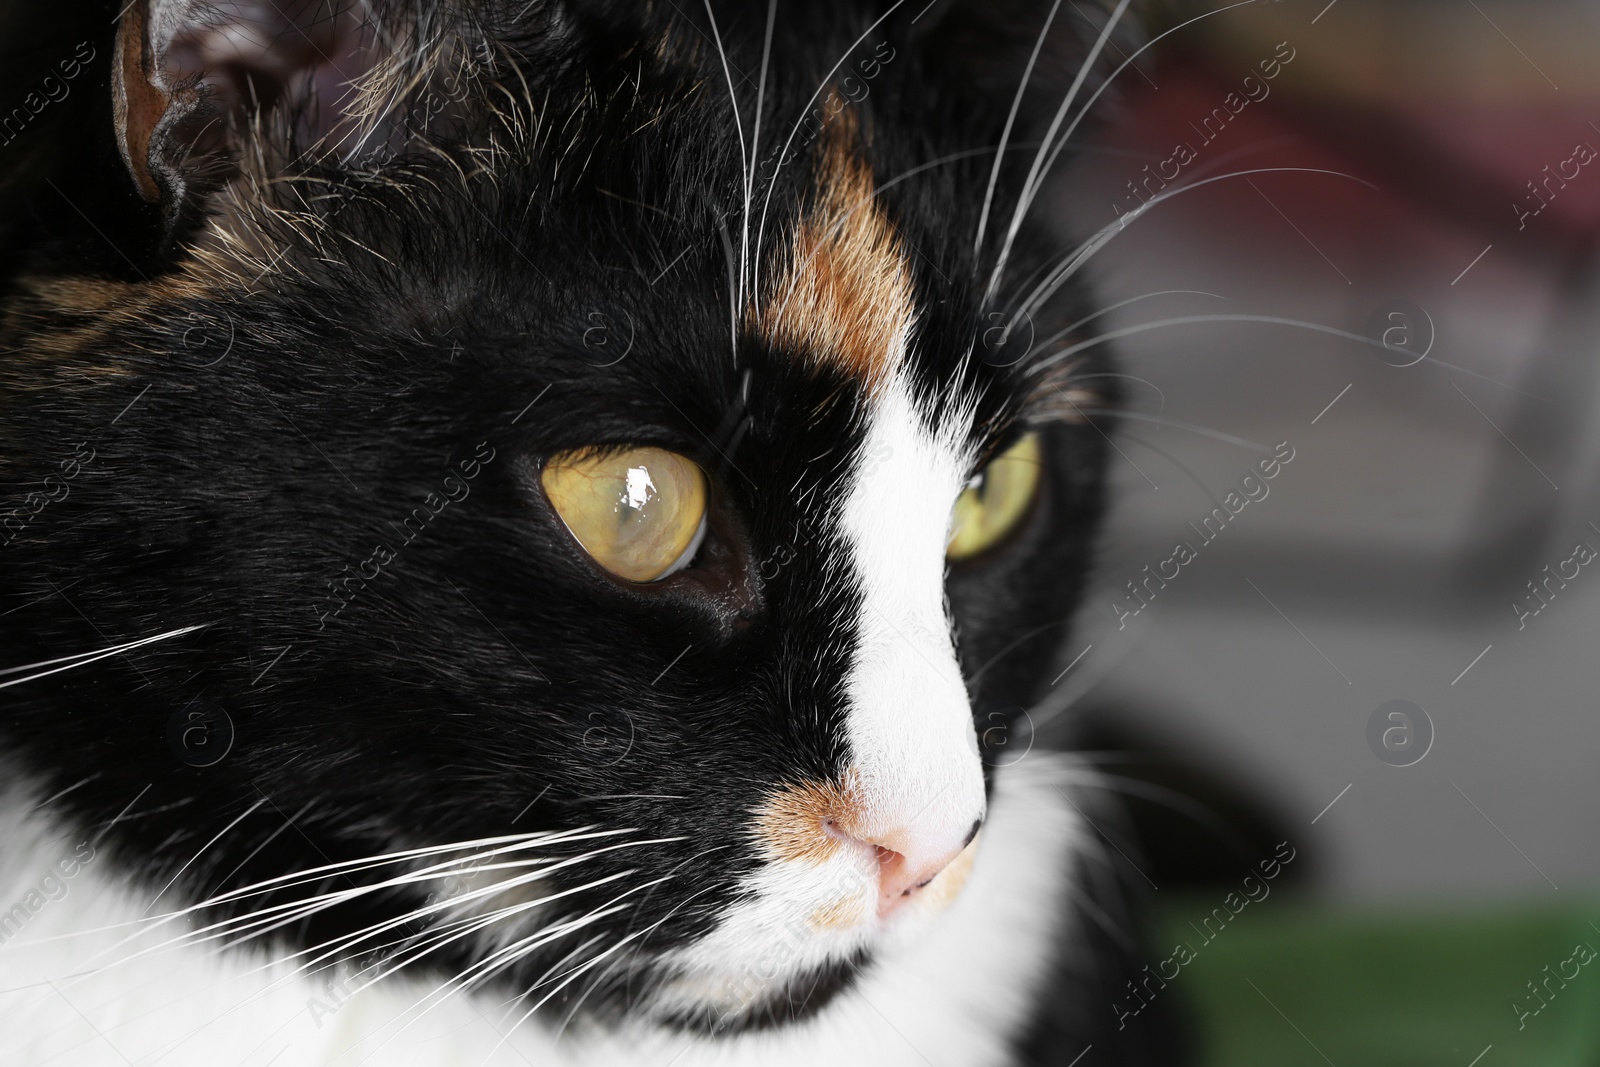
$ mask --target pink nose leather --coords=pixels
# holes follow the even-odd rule
[[[925,887],[957,858],[976,835],[982,819],[974,822],[963,838],[957,839],[942,835],[903,830],[894,830],[865,840],[851,836],[834,824],[829,830],[873,849],[878,863],[879,890],[877,912],[881,919],[887,917]]]

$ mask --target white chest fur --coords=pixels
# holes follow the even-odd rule
[[[0,1063],[17,1067],[126,1067],[130,1065],[274,1067],[393,1065],[408,1067],[566,1067],[740,1065],[775,1067],[869,1063],[876,1067],[975,1067],[1004,1064],[1008,1040],[1022,1024],[1066,910],[1064,889],[1077,822],[1053,786],[1059,779],[1046,756],[1036,754],[1001,772],[977,864],[964,893],[927,935],[882,957],[861,983],[815,1018],[795,1027],[716,1040],[646,1029],[603,1032],[569,1030],[558,1039],[534,1020],[514,1027],[522,1012],[491,991],[435,998],[430,984],[394,976],[363,990],[360,979],[341,989],[260,956],[195,944],[136,955],[176,932],[171,926],[128,939],[166,909],[117,877],[103,852],[81,864],[80,839],[13,799],[0,812],[0,1042]]]

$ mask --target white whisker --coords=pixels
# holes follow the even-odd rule
[[[1125,418],[1148,422],[1191,432],[1230,444],[1264,453],[1271,451],[1267,446],[1205,427],[1188,423],[1130,411],[1099,408],[1080,408],[1081,413],[1088,415],[1107,415],[1117,418]]]
[[[1139,56],[1166,37],[1194,23],[1237,7],[1248,6],[1258,0],[1241,0],[1236,3],[1208,11],[1184,21],[1157,35],[1137,49],[1112,71],[1101,85],[1089,98],[1054,148],[1033,190],[1036,194],[1045,174],[1050,170],[1075,131],[1100,97],[1123,71],[1130,67]]]
[[[634,830],[590,831],[544,832],[485,839],[512,843],[445,862],[418,874],[260,908],[190,931],[118,959],[103,967],[79,972],[80,978],[166,948],[211,940],[261,926],[251,937],[261,936],[346,900],[400,884],[454,876],[465,865],[492,856],[530,847],[605,837]],[[406,850],[379,857],[333,864],[272,879],[217,896],[149,920],[117,924],[100,929],[108,930],[135,925],[135,931],[84,962],[91,963],[160,927],[203,910],[285,888],[291,888],[317,881],[316,875],[326,871],[347,874],[391,864],[417,855],[466,850],[479,842],[466,842]],[[574,864],[605,850],[595,850],[570,859]],[[551,862],[537,856],[527,861],[531,865]],[[67,936],[79,936],[92,931],[79,931]]]
[[[1216,507],[1224,507],[1221,501],[1210,487],[1188,466],[1167,450],[1134,434],[1124,433],[1120,435],[1121,440],[1141,446],[1161,457],[1189,478]]]
[[[520,844],[468,856],[453,862],[467,864],[475,858],[502,853],[513,848],[608,836],[634,831],[628,829],[594,832],[583,836],[590,826],[573,831],[535,832],[418,848],[339,862],[274,877],[221,894],[216,894],[193,904],[148,920],[139,919],[76,931],[43,940],[62,940],[134,926],[141,928],[141,932],[155,929],[169,922],[211,907],[308,883],[327,873],[348,875],[425,855],[467,850],[479,845],[513,841]]]
[[[110,647],[99,651],[58,658],[18,667],[0,669],[0,675],[13,674],[66,662],[66,666],[57,667],[21,678],[1,683],[0,688],[6,688],[86,665],[97,661],[206,628],[209,624],[198,624]]]
[[[718,882],[700,889],[686,897],[655,922],[642,931],[642,935],[635,948],[641,947],[648,939],[649,935],[658,929],[697,897],[735,883],[730,880]],[[608,978],[614,974],[623,961],[619,957],[601,978]],[[563,1021],[557,1033],[570,1022],[582,1000],[581,997],[578,1003]]]
[[[1128,298],[1105,307],[1081,318],[1047,338],[1033,343],[1028,354],[1045,349],[1092,321],[1137,302],[1156,297],[1170,295],[1201,295],[1221,300],[1229,299],[1209,292],[1184,290],[1172,290],[1148,293]],[[1131,377],[1126,375],[1117,375],[1123,377]]]
[[[1035,41],[1004,125],[983,202],[973,248],[975,260],[980,256],[988,220],[1004,157],[1004,152],[1040,52],[1059,9],[1061,0],[1055,0]]]
[[[339,890],[256,910],[245,915],[232,917],[141,952],[148,952],[171,944],[196,943],[219,939],[253,927],[265,927],[228,944],[235,945],[263,935],[353,899],[383,890],[456,876],[462,863],[480,857],[470,857],[421,873],[413,873],[350,889]],[[553,872],[583,863],[601,854],[620,849],[680,840],[673,838],[626,842],[557,861],[537,858],[513,864],[472,867],[473,871],[537,865],[538,871],[484,887],[413,911],[400,920],[389,920],[389,926],[399,925],[418,917],[447,909],[466,901],[479,899],[549,875]],[[288,960],[323,947],[319,945],[284,958]]]
[[[755,267],[755,282],[752,287],[752,297],[760,299],[759,275],[766,220],[777,184],[777,177],[783,166],[783,161],[805,121],[813,105],[829,82],[858,46],[900,7],[906,0],[895,0],[886,11],[877,19],[849,46],[825,75],[801,109],[801,115],[792,128],[778,155],[778,166],[768,184],[765,195],[754,247]]]
[[[1184,316],[1138,324],[1114,330],[1086,339],[1056,353],[1029,368],[1029,373],[1033,373],[1085,349],[1136,334],[1169,327],[1205,323],[1238,322],[1289,326],[1358,342],[1364,345],[1387,350],[1387,346],[1380,340],[1321,324],[1273,316],[1249,315],[1239,314]],[[1517,392],[1521,391],[1494,379],[1462,367],[1441,361],[1430,356],[1420,363],[1462,374]]]
[[[988,303],[997,289],[1009,254],[1026,213],[1031,204],[1037,181],[1042,178],[1041,168],[1044,163],[1046,153],[1053,144],[1060,127],[1111,34],[1132,0],[1119,0],[1118,5],[1090,51],[1057,111],[1044,137],[1041,145],[1022,187],[1018,202],[984,294],[984,304]]]
[[[237,825],[267,802],[267,798],[263,797],[244,811],[202,846],[200,850],[175,873],[150,902],[140,917],[144,918],[164,894],[201,855]]]
[[[569,976],[554,988],[520,1018],[502,1038],[491,1051],[491,1057],[509,1038],[510,1034],[573,981],[596,966],[611,955],[618,951],[635,938],[642,935],[642,930],[639,934],[627,935],[619,939],[612,947],[597,955],[571,972]]]
[[[308,801],[295,815],[286,817],[282,825],[270,834],[238,864],[217,882],[216,887],[219,888],[227,883],[228,879],[241,870],[265,848],[281,834],[293,826],[296,820],[303,816],[314,805],[315,801]]]
[[[503,948],[483,959],[476,961],[460,973],[437,986],[409,1009],[408,1013],[428,1004],[425,1008],[365,1057],[363,1063],[453,994],[464,991],[483,979],[503,962],[522,956],[559,938],[582,929],[621,910],[618,902],[630,894],[666,881],[670,875],[629,889],[581,916],[546,927]],[[565,955],[557,964],[578,954],[601,938],[597,937],[584,942]],[[494,921],[498,922],[507,914],[514,913],[515,908],[508,908],[496,913]],[[404,962],[367,984],[373,984],[402,967]]]
[[[741,220],[740,291],[742,303],[745,283],[749,276],[749,256],[750,220],[754,188],[758,166],[760,137],[763,114],[765,90],[776,14],[777,0],[769,0],[760,71],[754,123],[749,155],[745,171],[745,192]]]
[[[1237,7],[1248,6],[1257,0],[1241,0],[1235,3],[1202,14],[1184,21],[1157,35],[1136,50],[1112,71],[1085,103],[1078,115],[1068,127],[1053,148],[1049,147],[1053,136],[1047,136],[1041,154],[1048,149],[1050,153],[1042,169],[1035,165],[1037,177],[1033,172],[1025,183],[1014,212],[1008,237],[998,259],[987,291],[990,298],[997,289],[1014,237],[1031,206],[1044,179],[1074,132],[1101,96],[1124,70],[1131,66],[1138,57],[1164,38],[1198,21]],[[1101,41],[1106,40],[1126,4],[1113,15],[1102,34]],[[1080,73],[1087,73],[1087,64]]]
[[[1219,175],[1166,191],[1146,202],[1139,208],[1104,227],[1067,256],[1059,266],[1046,277],[1020,305],[1019,316],[1031,315],[1040,307],[1096,253],[1126,227],[1128,223],[1143,215],[1150,208],[1172,197],[1219,181],[1263,173],[1313,173],[1345,178],[1375,190],[1375,185],[1348,173],[1317,168],[1281,167],[1277,168],[1259,168]]]
[[[746,188],[746,203],[748,206],[750,184],[749,169],[752,164],[743,133],[742,120],[728,59],[719,31],[710,0],[704,0],[704,6],[710,22],[713,37],[723,68],[740,148],[741,161],[745,164],[744,184]],[[736,306],[743,306],[747,245],[741,249],[740,266],[738,278]]]
[[[205,1026],[249,1005],[299,975],[316,970],[319,964],[349,952],[355,945],[433,913],[477,899],[486,899],[548,876],[555,866],[541,866],[539,870],[473,890],[284,956],[242,973],[239,978],[276,968],[289,961],[325,949],[329,950],[300,964]],[[432,952],[514,916],[557,900],[636,873],[627,870],[539,898],[444,922],[412,938],[401,938],[369,946],[366,952],[381,952],[393,946],[411,943],[410,954],[401,958],[404,949],[381,961],[393,964],[354,991],[366,989]],[[511,952],[523,951],[557,939],[594,920],[593,912],[581,922],[566,922],[542,928],[512,947]],[[678,837],[624,843],[563,860],[564,867],[617,848],[676,841]],[[546,863],[538,858],[515,863],[472,868],[477,871]],[[492,967],[508,954],[504,950],[468,968]],[[433,878],[451,877],[459,872],[439,869]],[[281,926],[303,917],[297,913],[275,924]],[[187,1035],[176,1040],[170,1048],[187,1039]]]

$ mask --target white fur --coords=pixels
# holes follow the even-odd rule
[[[979,1067],[1003,1064],[1008,1040],[1023,1022],[1058,928],[1076,822],[1052,786],[1057,776],[1039,755],[1003,771],[967,892],[909,943],[890,947],[858,985],[812,1019],[780,1030],[712,1040],[637,1025],[604,1033],[570,1030],[558,1039],[536,1020],[512,1028],[526,1006],[508,1009],[503,995],[486,991],[446,998],[419,1019],[417,1006],[432,990],[417,981],[390,977],[339,1002],[320,979],[294,975],[286,963],[260,970],[265,959],[245,953],[187,946],[135,957],[133,951],[166,936],[155,930],[125,944],[123,940],[155,920],[141,920],[153,894],[132,892],[102,850],[0,950],[0,1062],[10,1067],[268,1067],[399,1065],[407,1067],[636,1067],[807,1067],[869,1063],[876,1067],[924,1067],[930,1063]],[[0,909],[20,900],[80,841],[42,815],[27,813],[14,799],[0,811]]]
[[[847,731],[864,813],[855,834],[901,852],[957,849],[984,810],[984,784],[969,701],[956,656],[944,595],[946,555],[953,506],[970,474],[971,457],[964,445],[968,418],[952,417],[935,432],[926,427],[904,378],[895,378],[877,396],[862,464],[844,508],[843,524],[862,591],[857,658],[849,678]]]
[[[957,663],[943,591],[951,508],[968,477],[965,418],[952,419],[935,434],[927,428],[904,379],[895,377],[874,395],[867,438],[842,510],[841,527],[851,552],[840,568],[860,587],[859,642],[847,682],[847,733],[856,836],[923,860],[960,849],[973,823],[984,815],[985,791],[968,696]],[[744,899],[732,907],[709,936],[671,957],[684,975],[664,989],[658,1008],[708,1007],[734,1013],[783,989],[788,980],[862,949],[907,942],[922,935],[939,910],[936,884],[883,921],[877,916],[879,864],[871,848],[840,848],[825,860],[773,860],[741,884]],[[832,914],[833,923],[813,921],[820,908]]]
[[[524,1063],[553,1067],[870,1064],[879,1067],[1000,1064],[1027,1011],[1058,932],[1075,821],[1065,809],[1047,761],[1038,757],[1002,771],[966,889],[943,911],[937,882],[886,918],[877,916],[877,863],[870,848],[840,848],[823,861],[773,861],[750,877],[714,931],[671,957],[681,976],[663,987],[647,1014],[697,1008],[737,1012],[823,963],[869,947],[877,960],[862,980],[812,1019],[776,1030],[712,1039],[661,1029],[642,1016],[619,1030],[570,1029],[556,1038],[552,1019],[522,1020],[529,1006],[488,991],[443,996],[403,974],[333,992],[326,980],[247,952],[188,945],[140,956],[133,953],[177,932],[140,919],[152,902],[112,875],[109,857],[86,864],[0,951],[0,1064],[279,1066],[362,1064],[483,1067]],[[944,855],[959,847],[986,807],[982,770],[944,598],[945,549],[952,507],[967,478],[966,417],[930,429],[904,378],[891,378],[875,395],[866,446],[843,508],[841,528],[851,551],[847,569],[860,588],[859,643],[847,682],[846,730],[857,813],[852,832],[909,855]],[[0,910],[21,899],[74,846],[45,817],[0,807]]]

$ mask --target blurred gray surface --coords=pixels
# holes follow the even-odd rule
[[[1435,334],[1426,358],[1414,366],[1374,345],[1293,326],[1223,321],[1153,328],[1118,341],[1126,407],[1113,468],[1116,502],[1104,552],[1071,655],[1094,646],[1059,686],[1085,692],[1215,767],[1265,787],[1276,810],[1321,860],[1321,888],[1334,899],[1579,894],[1600,888],[1600,709],[1600,565],[1587,566],[1521,629],[1513,604],[1582,540],[1600,550],[1600,389],[1600,261],[1588,210],[1600,194],[1600,163],[1565,192],[1567,215],[1532,220],[1542,233],[1517,232],[1510,199],[1436,212],[1429,190],[1464,189],[1468,179],[1419,146],[1415,158],[1362,159],[1326,150],[1324,132],[1294,107],[1397,96],[1426,129],[1493,174],[1534,176],[1583,130],[1583,105],[1593,104],[1600,25],[1593,6],[1342,3],[1249,8],[1226,30],[1239,54],[1291,33],[1302,57],[1278,79],[1283,111],[1259,115],[1227,148],[1242,155],[1214,172],[1288,166],[1336,169],[1379,186],[1324,175],[1271,173],[1223,181],[1158,204],[1096,256],[1097,307],[1172,289],[1216,294],[1150,296],[1091,324],[1104,331],[1190,315],[1268,315],[1365,335],[1372,313],[1396,299],[1421,307]],[[1169,144],[1140,126],[1140,108],[1185,109],[1159,94],[1179,91],[1152,62],[1157,89],[1145,89],[1060,196],[1079,233],[1109,222],[1119,188]],[[1123,630],[1110,603],[1181,540],[1200,545],[1190,529],[1250,470],[1261,452],[1179,424],[1264,445],[1290,442],[1297,458]],[[1377,707],[1397,698],[1421,705],[1437,732],[1428,755],[1410,767],[1388,766],[1368,747],[1367,721]],[[1340,59],[1369,39],[1377,50],[1401,48],[1388,22],[1428,56],[1432,81],[1419,90],[1416,71],[1379,68],[1375,84]]]

